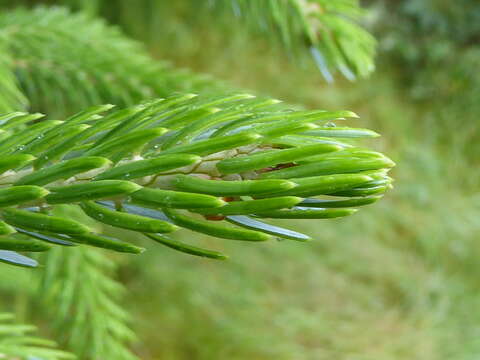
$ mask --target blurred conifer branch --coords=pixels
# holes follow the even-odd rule
[[[0,112],[12,111],[20,109],[24,109],[27,107],[28,101],[20,88],[19,88],[17,79],[14,72],[14,65],[7,48],[2,42],[2,37],[0,34],[0,94],[1,92],[0,101]]]
[[[30,110],[44,112],[53,118],[61,117],[89,106],[108,102],[121,106],[134,104],[149,98],[168,95],[175,91],[215,91],[225,87],[221,82],[206,75],[192,73],[186,69],[175,69],[167,63],[153,60],[141,44],[126,37],[118,28],[106,25],[105,21],[80,13],[72,13],[66,8],[41,6],[30,10],[22,8],[0,13],[0,46],[5,50],[0,53],[0,74],[4,74],[0,82],[0,112],[26,109],[27,97]]]
[[[29,334],[36,330],[35,326],[13,323],[14,316],[7,313],[0,313],[0,357],[7,359],[12,359],[27,360],[31,359],[54,360],[67,360],[76,358],[73,354],[63,351],[55,349],[56,343],[52,341],[33,336]]]
[[[302,52],[309,51],[325,79],[330,82],[334,80],[333,73],[337,70],[349,80],[369,75],[374,69],[374,59],[376,43],[374,38],[357,23],[365,13],[361,8],[358,0],[210,0],[208,3],[215,8],[232,12],[236,16],[245,19],[248,24],[269,36],[276,36],[289,51],[298,55]]]
[[[135,333],[126,325],[131,322],[129,315],[121,303],[125,289],[122,284],[116,281],[113,276],[117,268],[116,263],[109,257],[93,249],[69,249],[55,248],[48,255],[48,265],[42,278],[40,291],[47,312],[53,320],[52,327],[59,339],[81,359],[104,359],[135,360],[139,359],[129,350],[128,345],[135,340]]]

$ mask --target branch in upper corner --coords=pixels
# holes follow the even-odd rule
[[[358,0],[227,0],[213,0],[208,3],[219,9],[226,10],[243,19],[254,28],[258,29],[267,35],[275,35],[291,53],[299,53],[298,49],[303,53],[310,52],[312,57],[325,79],[330,82],[334,80],[334,73],[338,71],[349,80],[355,80],[357,76],[364,77],[370,74],[374,69],[374,60],[376,41],[364,28],[358,24],[364,14],[364,10],[360,6]]]
[[[73,13],[62,7],[41,7],[31,9],[20,8],[0,13],[0,112],[24,110],[27,104],[22,92],[30,102],[30,110],[48,113],[53,118],[59,118],[95,104],[104,103],[113,103],[117,105],[131,105],[152,97],[165,96],[176,91],[214,91],[227,87],[220,82],[204,74],[197,74],[185,69],[174,68],[167,63],[154,60],[148,53],[142,44],[127,37],[116,27],[107,25],[104,20],[91,17],[83,13]]]

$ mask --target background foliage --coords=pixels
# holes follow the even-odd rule
[[[219,264],[182,256],[159,249],[127,262],[117,258],[119,280],[130,290],[124,294],[124,308],[133,309],[131,326],[140,340],[132,349],[141,359],[387,359],[477,359],[480,353],[480,328],[478,278],[480,195],[478,191],[479,165],[479,114],[480,6],[473,1],[415,0],[382,2],[368,1],[366,21],[379,42],[377,70],[369,79],[350,82],[339,79],[328,86],[312,62],[290,59],[284,48],[272,46],[276,39],[254,35],[241,20],[234,27],[199,15],[192,1],[177,1],[175,6],[165,6],[170,2],[141,0],[136,7],[127,7],[127,1],[78,1],[60,3],[103,15],[146,44],[149,51],[157,57],[227,81],[237,88],[245,88],[313,108],[351,108],[361,115],[362,127],[370,127],[383,134],[378,149],[388,152],[400,166],[395,170],[396,188],[386,200],[353,217],[335,223],[297,224],[316,236],[316,241],[306,245],[284,242],[252,247],[225,242],[225,251],[237,254],[230,262]],[[44,299],[31,289],[32,272],[22,269],[7,269],[1,274],[2,310],[15,312],[19,319],[40,324],[46,336],[56,332],[39,305]],[[72,331],[72,325],[62,322],[57,333]],[[3,1],[5,6],[18,5],[21,1]],[[28,6],[39,1],[22,1]],[[50,307],[55,308],[57,302],[50,300]]]

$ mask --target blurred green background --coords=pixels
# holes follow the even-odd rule
[[[350,109],[362,116],[354,126],[370,128],[383,135],[372,146],[389,155],[398,165],[393,171],[396,186],[383,200],[351,217],[334,221],[306,221],[288,225],[312,235],[316,240],[307,244],[284,241],[258,245],[197,239],[232,254],[231,261],[218,263],[186,256],[157,246],[138,257],[125,259],[120,257],[119,278],[128,288],[123,306],[132,314],[132,327],[138,338],[134,350],[144,360],[154,359],[357,360],[441,359],[472,360],[480,358],[480,124],[480,2],[473,0],[438,0],[366,1],[366,25],[378,41],[377,70],[371,77],[351,82],[340,78],[328,85],[312,62],[294,60],[270,38],[246,30],[242,22],[235,19],[216,20],[215,15],[199,10],[195,1],[16,1],[6,5],[58,3],[100,14],[146,45],[155,57],[192,70],[213,75],[237,88],[246,89],[310,108]],[[48,318],[25,305],[32,270],[2,268],[1,302],[6,309],[15,310],[20,318],[36,317],[46,335],[52,332]],[[17,289],[16,298],[6,295]]]

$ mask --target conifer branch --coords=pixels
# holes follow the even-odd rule
[[[355,212],[354,207],[376,201],[379,197],[367,197],[384,193],[391,183],[387,173],[394,163],[382,154],[355,146],[347,139],[377,137],[374,131],[334,125],[334,121],[357,116],[349,111],[293,111],[275,100],[235,93],[226,95],[206,96],[180,94],[105,114],[112,106],[106,105],[90,107],[64,121],[43,121],[25,125],[33,117],[15,114],[0,117],[0,128],[3,132],[0,149],[4,154],[0,184],[1,248],[12,251],[42,251],[38,241],[25,241],[25,236],[56,245],[85,244],[128,253],[140,253],[142,248],[109,238],[70,218],[48,215],[59,204],[77,204],[90,217],[98,222],[142,233],[162,244],[178,250],[201,256],[224,258],[223,254],[215,254],[168,239],[167,235],[180,227],[222,238],[253,241],[269,240],[270,234],[264,228],[233,221],[250,229],[224,225],[220,220],[230,220],[230,216],[252,216],[258,218],[289,218],[320,219],[346,216]]]

